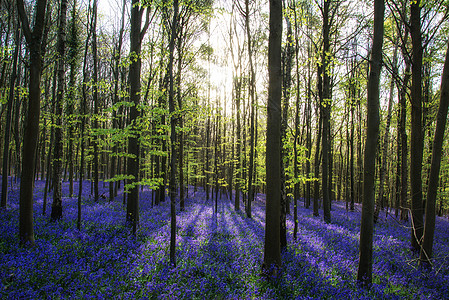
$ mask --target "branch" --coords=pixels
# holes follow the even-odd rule
[[[31,44],[32,37],[32,33],[29,25],[29,21],[27,16],[26,15],[24,7],[24,3],[23,0],[17,0],[16,3],[18,12],[22,25],[23,32],[26,40],[28,44]]]

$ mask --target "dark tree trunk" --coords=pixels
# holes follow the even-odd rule
[[[129,176],[128,184],[130,185],[127,202],[127,214],[126,219],[129,225],[131,225],[133,234],[135,237],[139,221],[139,196],[140,150],[140,145],[139,141],[140,137],[140,113],[139,108],[141,95],[141,84],[140,80],[141,74],[141,47],[143,36],[146,30],[146,26],[141,30],[142,15],[145,8],[139,5],[139,0],[133,0],[131,4],[131,12],[130,49],[130,56],[136,58],[132,60],[129,69],[130,101],[133,105],[130,107],[129,118],[133,134],[128,139],[128,152],[129,156],[127,160],[127,173]]]
[[[422,195],[422,172],[423,150],[422,119],[422,52],[423,54],[421,31],[421,4],[418,2],[412,2],[411,6],[410,23],[410,32],[412,40],[412,75],[411,98],[411,132],[410,145],[411,165],[410,170],[411,192],[412,197],[411,202],[412,227],[411,234],[411,246],[415,251],[419,251],[421,241],[423,234],[423,218]]]
[[[7,106],[6,121],[4,131],[5,132],[4,139],[3,161],[2,174],[2,186],[1,203],[0,207],[6,209],[7,205],[8,191],[8,182],[10,159],[10,154],[9,150],[10,142],[10,137],[12,118],[13,103],[15,98],[14,94],[17,76],[17,68],[18,58],[21,47],[21,36],[20,31],[18,28],[16,31],[16,44],[13,56],[13,61],[12,72],[10,76],[9,91],[8,102]]]
[[[119,101],[119,96],[118,94],[119,90],[120,64],[122,47],[123,41],[126,1],[124,0],[122,6],[121,25],[119,33],[118,45],[115,49],[114,54],[114,64],[115,62],[114,71],[114,84],[113,105]],[[118,167],[116,155],[115,155],[118,151],[118,147],[115,142],[112,149],[112,153],[110,167],[110,178],[112,179],[115,177]],[[109,201],[112,201],[117,194],[117,182],[111,181],[109,184]],[[112,118],[112,128],[114,129],[118,128],[117,114],[115,110],[114,110]]]
[[[385,7],[384,0],[374,0],[374,29],[372,51],[368,84],[367,111],[367,128],[366,133],[367,137],[365,145],[364,162],[364,178],[363,185],[364,185],[361,227],[360,232],[360,255],[357,275],[357,279],[364,287],[369,288],[372,282],[373,254],[373,228],[374,230],[373,218],[375,199],[375,168],[379,136],[379,86],[382,62],[382,50],[384,26],[384,15]]]
[[[73,3],[73,5],[70,23],[70,30],[69,34],[70,38],[68,42],[68,57],[70,65],[69,93],[68,102],[68,141],[67,158],[69,166],[69,196],[73,198],[74,168],[75,158],[73,154],[74,140],[74,121],[75,91],[77,64],[78,56],[79,48],[78,50],[79,44],[78,30],[76,25],[77,19],[76,0]]]
[[[263,272],[268,276],[276,276],[281,265],[280,248],[280,203],[281,199],[280,182],[280,159],[281,148],[280,141],[281,113],[282,87],[281,54],[282,24],[282,0],[270,0],[270,17],[269,21],[270,27],[268,57],[269,81],[268,96],[267,119],[266,163],[266,180],[267,184],[266,205],[266,215],[265,236]]]
[[[286,184],[285,159],[288,155],[287,151],[284,146],[284,141],[287,137],[287,133],[288,113],[290,96],[292,63],[294,51],[293,46],[293,40],[291,24],[288,17],[284,17],[287,27],[287,43],[284,49],[282,60],[283,72],[283,96],[282,111],[281,134],[280,138],[281,152],[280,164],[281,166],[281,206],[280,229],[280,235],[281,251],[287,248],[287,243],[286,216],[289,210],[288,207],[289,206],[287,196]]]
[[[182,112],[179,116],[179,126],[181,130],[179,134],[179,178],[180,200],[180,210],[183,211],[185,210],[185,195],[184,172],[184,135],[182,130],[183,126],[183,116]],[[182,39],[183,37],[182,26],[179,26],[179,31],[177,44],[178,52],[177,71],[176,88],[178,107],[179,111],[182,111],[182,95],[181,90],[182,68],[182,59],[183,55],[182,48]]]
[[[246,214],[248,218],[251,218],[251,204],[254,198],[253,174],[254,172],[254,158],[255,137],[254,133],[255,129],[255,111],[257,108],[255,101],[256,88],[255,79],[255,74],[253,62],[252,38],[251,37],[249,22],[249,17],[250,13],[249,8],[249,0],[245,0],[245,25],[248,43],[248,54],[250,65],[250,76],[249,91],[251,100],[250,109],[251,107],[250,116],[250,155],[249,159],[248,182],[248,198],[246,208]]]
[[[28,18],[26,15],[23,0],[17,0],[16,4],[30,55],[29,80],[29,96],[27,114],[25,121],[22,154],[22,169],[20,187],[20,197],[19,236],[20,244],[34,246],[35,240],[34,236],[33,217],[33,198],[35,161],[38,141],[40,108],[40,83],[42,71],[42,38],[44,26],[44,19],[46,12],[47,0],[37,0],[34,19],[34,27],[31,31]]]
[[[444,138],[444,134],[447,120],[449,101],[449,47],[448,47],[442,75],[441,84],[440,104],[437,116],[437,122],[435,132],[435,137],[433,143],[433,147],[428,189],[427,193],[425,217],[424,234],[420,256],[420,260],[424,265],[431,266],[431,261],[435,227],[436,201],[437,192],[438,188],[439,176],[442,154],[442,149]]]
[[[392,77],[390,85],[389,97],[387,115],[386,126],[385,131],[382,148],[382,154],[380,174],[378,195],[377,198],[376,205],[374,213],[374,223],[377,223],[380,211],[383,207],[384,187],[386,173],[387,159],[388,150],[389,142],[389,135],[392,113],[393,98],[394,84],[394,80]],[[397,51],[398,47],[395,46],[393,57],[393,68],[396,68],[397,60]]]
[[[234,87],[236,95],[235,96],[236,101],[237,121],[237,134],[236,132],[237,139],[236,148],[237,156],[236,170],[235,187],[235,202],[234,206],[236,211],[240,210],[240,202],[241,182],[242,174],[241,170],[242,166],[241,153],[241,113],[240,109],[241,87],[241,78],[234,78]]]
[[[176,201],[176,166],[177,162],[176,143],[177,138],[176,131],[176,124],[174,90],[173,62],[174,58],[175,39],[177,34],[178,26],[178,0],[174,0],[173,5],[173,18],[170,38],[169,51],[169,59],[168,70],[170,79],[169,98],[170,126],[171,130],[170,135],[171,148],[170,175],[169,187],[170,193],[171,220],[170,249],[170,263],[172,267],[176,267],[176,255],[175,251],[176,239],[176,211],[175,207]]]
[[[407,143],[406,120],[407,111],[406,98],[406,91],[408,83],[410,79],[410,61],[406,61],[406,64],[404,76],[400,90],[399,94],[400,110],[400,122],[399,126],[401,147],[401,179],[400,194],[401,216],[401,220],[406,221],[408,220],[407,200],[408,188],[408,147]]]
[[[53,182],[54,186],[53,191],[53,198],[51,216],[51,221],[59,220],[62,216],[62,180],[61,176],[62,171],[63,149],[63,139],[62,124],[63,110],[65,75],[65,53],[66,31],[67,0],[61,0],[60,5],[60,10],[58,31],[57,52],[57,80],[58,84],[55,111],[56,115],[55,138],[53,162]]]
[[[321,108],[323,120],[322,127],[322,181],[323,203],[323,214],[324,220],[327,224],[331,221],[330,208],[329,181],[329,164],[330,142],[330,119],[331,109],[330,78],[329,72],[330,66],[330,59],[329,55],[330,49],[330,23],[329,14],[330,0],[324,1],[323,8],[323,50],[321,55],[322,71],[322,84],[323,92],[322,90]]]
[[[315,155],[314,160],[314,173],[315,171],[314,177],[318,179],[320,167],[320,146],[321,142],[322,126],[322,115],[320,110],[319,114],[318,129],[318,134],[316,144]],[[313,211],[313,215],[317,217],[319,216],[319,181],[315,179],[314,186],[314,192]],[[321,81],[319,78],[319,82]]]
[[[97,36],[96,32],[97,28],[97,8],[98,4],[97,0],[94,0],[92,8],[93,9],[92,38],[93,65],[93,103],[94,107],[93,116],[93,122],[92,126],[94,130],[98,128],[99,107],[98,92],[98,65]],[[94,199],[97,203],[99,200],[99,191],[98,187],[99,179],[99,165],[98,142],[98,136],[95,134],[93,138],[93,179]]]

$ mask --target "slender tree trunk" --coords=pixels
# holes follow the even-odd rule
[[[253,174],[254,172],[254,157],[255,137],[254,132],[255,128],[255,111],[257,108],[255,101],[256,88],[255,79],[255,74],[253,62],[253,58],[252,39],[250,31],[249,20],[250,11],[249,10],[249,0],[245,0],[245,25],[248,43],[248,54],[250,65],[250,78],[249,91],[251,100],[250,109],[251,107],[250,118],[250,155],[249,159],[248,182],[248,199],[246,209],[246,214],[248,218],[251,218],[251,204],[254,198]]]
[[[96,32],[97,28],[97,8],[98,4],[97,0],[94,0],[92,8],[93,8],[92,39],[93,65],[93,103],[94,107],[93,112],[93,122],[92,126],[94,130],[98,128],[99,107],[98,92],[98,71],[97,36]],[[98,136],[95,134],[93,138],[93,177],[94,199],[97,203],[99,200],[99,191],[98,187],[99,179],[99,165],[98,142]]]
[[[280,164],[281,166],[281,207],[280,228],[281,250],[286,249],[287,245],[286,215],[288,212],[288,203],[286,185],[285,159],[288,155],[284,145],[284,141],[287,137],[287,130],[288,116],[291,82],[291,75],[293,54],[293,41],[291,24],[289,19],[286,15],[285,19],[287,27],[287,44],[284,49],[282,60],[283,72],[283,96],[282,111],[281,134],[280,138],[281,152]]]
[[[121,24],[117,48],[115,50],[114,61],[115,59],[114,84],[113,105],[119,101],[119,97],[118,93],[119,91],[120,65],[122,46],[123,42],[124,26],[126,6],[126,0],[124,0],[122,6]],[[118,151],[118,147],[115,142],[112,149],[112,153],[110,167],[110,178],[112,179],[115,177],[118,167],[116,155],[115,155]],[[117,182],[111,181],[109,184],[109,201],[113,201],[114,198],[117,194]],[[114,110],[112,118],[112,128],[115,129],[118,127],[117,114],[115,110]]]
[[[21,47],[21,34],[19,28],[16,31],[16,44],[13,56],[13,61],[12,72],[10,76],[9,91],[6,118],[6,122],[4,130],[5,133],[4,138],[3,163],[2,172],[2,184],[1,203],[0,207],[6,209],[7,205],[8,191],[8,182],[10,159],[10,153],[9,149],[10,143],[11,122],[12,117],[13,103],[15,98],[14,94],[17,76],[17,68],[18,58]]]
[[[241,85],[241,79],[235,77],[234,82],[236,97],[235,96],[236,101],[237,119],[237,132],[236,134],[237,138],[236,149],[237,155],[237,159],[235,185],[235,202],[234,206],[236,211],[240,210],[240,203],[241,181],[242,175],[241,168],[242,170],[241,149],[241,113],[240,109]]]
[[[183,126],[183,116],[182,112],[179,116],[179,126],[181,130],[179,134],[179,178],[180,200],[180,210],[183,211],[185,210],[185,196],[184,173],[184,135],[182,130]],[[182,68],[182,59],[183,55],[182,48],[182,36],[183,38],[182,26],[180,26],[179,31],[177,43],[178,52],[177,71],[176,88],[178,107],[179,110],[182,111],[182,95],[181,90]]]
[[[408,220],[407,200],[408,188],[408,147],[407,143],[406,120],[407,111],[406,98],[406,91],[408,83],[410,79],[410,72],[411,64],[409,60],[407,60],[405,70],[404,77],[402,81],[402,85],[400,89],[399,95],[400,109],[400,127],[399,125],[401,148],[401,179],[400,194],[401,216],[401,220],[406,221]]]
[[[379,136],[379,86],[382,62],[382,50],[384,26],[384,15],[385,7],[384,0],[374,0],[374,31],[373,38],[372,53],[368,83],[367,112],[367,129],[366,131],[367,137],[365,145],[364,162],[364,193],[360,234],[360,255],[357,275],[357,279],[364,287],[369,288],[372,282],[373,254],[373,218],[375,198],[375,165],[376,161]]]
[[[171,223],[170,246],[170,263],[174,269],[176,266],[176,255],[175,251],[176,239],[176,211],[175,207],[176,201],[176,166],[177,162],[176,143],[177,138],[176,131],[175,101],[174,96],[174,85],[173,66],[175,42],[178,28],[178,0],[174,0],[173,5],[173,17],[169,48],[169,61],[168,70],[170,79],[169,98],[170,126],[171,130],[170,134],[171,150],[170,173],[169,189],[170,191]]]
[[[322,180],[323,202],[323,214],[324,220],[327,224],[331,221],[330,210],[329,179],[329,167],[330,145],[330,122],[331,106],[330,81],[329,71],[330,67],[330,59],[329,55],[330,49],[330,43],[329,39],[330,35],[330,25],[329,12],[330,0],[324,1],[323,8],[323,38],[322,65],[322,75],[323,80],[322,85],[323,89],[321,103],[321,109],[323,118],[322,139]]]
[[[440,104],[437,116],[437,122],[435,132],[435,137],[433,143],[432,157],[426,203],[424,232],[424,236],[420,256],[420,262],[425,265],[431,266],[431,261],[435,227],[436,201],[438,186],[444,136],[447,119],[449,102],[449,44],[446,55],[441,82]]]
[[[62,216],[62,180],[61,176],[62,171],[63,149],[63,138],[62,125],[64,93],[65,78],[65,56],[66,26],[67,0],[61,0],[60,5],[60,10],[58,32],[57,51],[58,55],[57,60],[57,79],[58,87],[57,92],[55,116],[56,120],[54,152],[53,161],[53,181],[54,185],[53,192],[53,200],[52,204],[51,221],[59,220]]]
[[[377,223],[380,211],[383,207],[384,187],[386,172],[387,158],[389,142],[389,134],[391,121],[393,98],[394,84],[394,80],[392,77],[390,85],[389,97],[387,115],[386,125],[384,139],[383,138],[382,155],[378,194],[374,215],[374,223]],[[396,44],[393,56],[393,68],[395,68],[397,61],[397,50],[398,48]]]
[[[315,178],[318,178],[319,174],[320,166],[320,146],[321,142],[322,124],[322,115],[320,110],[319,114],[318,129],[318,134],[316,143],[314,167],[315,174],[314,175]],[[314,192],[313,211],[313,215],[317,217],[319,216],[319,181],[315,179],[314,186]]]
[[[79,41],[77,25],[76,26],[77,18],[77,5],[76,0],[73,3],[73,5],[70,23],[70,39],[68,45],[70,69],[68,109],[68,150],[67,159],[69,166],[69,196],[73,198],[74,168],[74,163],[76,159],[73,155],[74,139],[74,120],[75,92],[76,86],[75,88],[76,79],[77,63],[79,48],[78,50]]]

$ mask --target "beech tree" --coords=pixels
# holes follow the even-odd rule
[[[420,253],[420,260],[424,265],[431,266],[432,251],[433,245],[435,225],[436,205],[437,191],[439,182],[439,178],[442,154],[442,149],[446,124],[447,120],[449,101],[449,44],[448,46],[441,79],[440,102],[437,117],[437,121],[432,150],[432,158],[430,170],[429,185],[427,192],[425,212],[424,236]]]
[[[53,199],[51,217],[52,220],[59,220],[62,216],[62,188],[61,183],[63,151],[63,131],[62,124],[63,110],[65,75],[65,58],[66,26],[67,0],[61,0],[58,25],[58,33],[57,50],[58,54],[57,61],[57,69],[58,85],[55,109],[56,108],[55,114],[56,119],[55,138],[53,162]]]
[[[12,115],[13,105],[15,97],[15,89],[17,77],[18,61],[19,54],[21,47],[21,30],[17,28],[15,36],[15,48],[13,56],[13,62],[12,71],[10,77],[9,89],[7,109],[6,116],[6,120],[4,132],[3,162],[2,169],[2,184],[1,203],[0,208],[7,208],[8,188],[9,165],[10,163],[9,158],[10,136],[12,119]]]
[[[367,138],[365,146],[364,161],[364,178],[363,183],[364,187],[362,209],[362,216],[360,234],[360,251],[357,279],[364,287],[369,287],[372,282],[373,248],[373,220],[375,197],[375,167],[377,152],[377,146],[379,139],[379,86],[382,63],[382,52],[384,25],[384,13],[385,7],[384,0],[374,0],[374,30],[368,82],[367,115],[367,125],[366,134]]]
[[[150,20],[149,16],[150,8],[142,6],[139,0],[133,0],[131,4],[130,57],[131,63],[129,67],[130,97],[130,101],[132,105],[130,108],[130,119],[131,133],[128,139],[128,152],[129,156],[127,162],[127,170],[129,178],[128,184],[129,188],[129,192],[127,200],[127,214],[126,219],[132,227],[132,231],[135,236],[139,219],[139,178],[140,166],[139,162],[140,158],[140,147],[139,143],[140,131],[139,125],[141,92],[141,49],[143,37],[149,25]],[[142,29],[142,16],[145,9],[147,10],[146,22]]]
[[[35,240],[34,236],[33,217],[33,199],[35,167],[37,146],[39,129],[40,105],[40,96],[41,94],[40,85],[42,70],[42,49],[44,44],[43,35],[45,23],[44,22],[47,9],[47,0],[37,0],[35,3],[35,12],[33,18],[34,23],[32,28],[30,25],[29,19],[26,13],[23,0],[17,0],[16,4],[27,46],[30,58],[28,95],[28,107],[23,138],[22,157],[22,167],[20,187],[20,207],[19,230],[19,237],[21,245],[27,245],[34,246]]]
[[[266,207],[265,241],[264,246],[264,262],[262,267],[268,276],[276,276],[281,263],[280,252],[280,203],[281,199],[280,172],[280,155],[281,151],[280,142],[281,111],[282,89],[281,54],[282,24],[282,0],[270,0],[269,38],[268,59],[269,81],[268,91],[267,124],[266,159],[266,180],[267,184]]]

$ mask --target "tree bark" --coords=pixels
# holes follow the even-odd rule
[[[357,280],[365,287],[369,288],[372,282],[373,254],[373,217],[375,198],[375,168],[379,136],[379,86],[382,62],[382,51],[384,26],[384,15],[385,7],[384,0],[374,0],[374,31],[373,38],[372,53],[368,83],[367,114],[367,129],[366,131],[367,137],[365,145],[364,162],[364,177],[363,186],[364,184],[362,215],[360,234],[360,243],[359,262],[357,276]]]
[[[282,0],[270,0],[269,35],[268,63],[269,79],[267,115],[266,166],[266,180],[267,184],[266,203],[266,214],[265,235],[263,272],[268,276],[276,276],[281,265],[280,248],[280,202],[281,198],[280,183],[280,157],[281,153],[280,140],[281,112],[282,88],[281,55],[282,23]]]
[[[321,55],[322,71],[322,84],[323,92],[322,90],[321,108],[323,120],[322,135],[322,180],[323,202],[323,214],[324,220],[327,224],[331,221],[330,208],[329,181],[329,167],[330,145],[330,119],[332,100],[331,102],[330,85],[330,74],[329,76],[330,68],[330,43],[329,39],[330,35],[330,30],[329,9],[331,1],[328,0],[323,3],[323,50]]]
[[[436,204],[436,199],[438,186],[444,136],[447,119],[449,102],[449,47],[448,45],[441,82],[440,103],[437,116],[437,121],[434,138],[429,180],[426,202],[424,233],[422,246],[420,254],[420,262],[425,265],[431,266],[432,251],[433,245],[435,226]]]
[[[37,0],[35,7],[34,26],[32,31],[29,25],[29,21],[26,15],[23,0],[16,0],[17,7],[23,30],[30,55],[29,80],[28,113],[25,120],[22,154],[22,169],[20,185],[19,220],[19,236],[20,244],[34,246],[35,240],[34,236],[33,217],[33,201],[34,179],[35,162],[37,147],[39,128],[40,106],[40,83],[42,71],[42,38],[44,26],[44,19],[46,12],[47,0]]]
[[[124,27],[125,15],[126,1],[124,0],[122,6],[121,25],[119,33],[119,37],[117,47],[115,48],[114,55],[115,64],[114,69],[114,84],[113,105],[119,101],[119,97],[118,93],[119,91],[120,65],[122,47],[123,41]],[[110,177],[112,180],[115,176],[118,168],[117,159],[115,155],[118,151],[117,143],[114,143],[112,151],[111,161],[110,166]],[[112,201],[117,194],[117,182],[111,181],[109,184],[109,201]],[[112,128],[114,129],[118,128],[117,114],[115,110],[114,110],[112,118]]]
[[[21,34],[19,29],[17,29],[15,38],[16,40],[16,44],[13,56],[13,61],[12,72],[10,76],[9,91],[8,102],[7,106],[6,121],[4,131],[5,132],[4,139],[3,161],[2,174],[2,184],[1,203],[0,207],[6,209],[7,205],[8,191],[8,182],[10,159],[9,161],[10,153],[9,149],[10,143],[10,137],[12,118],[13,103],[15,98],[15,88],[17,76],[17,70],[18,58],[21,47]]]
[[[93,103],[94,107],[93,116],[93,122],[92,126],[95,131],[98,127],[99,108],[98,91],[98,61],[97,40],[97,36],[96,32],[97,28],[97,12],[98,0],[94,0],[92,8],[93,9],[92,38],[93,65]],[[99,137],[95,134],[92,141],[93,145],[93,177],[94,199],[97,203],[99,200],[99,165],[98,142]]]
[[[390,84],[389,99],[388,104],[386,126],[385,131],[382,148],[382,154],[380,174],[378,195],[377,198],[376,205],[374,213],[374,223],[377,223],[380,211],[383,207],[384,187],[386,172],[387,158],[389,142],[390,135],[389,135],[392,113],[393,98],[394,84],[394,80],[392,77]],[[393,68],[396,68],[397,60],[397,50],[398,48],[396,44],[394,51],[393,58]]]
[[[365,166],[363,180],[363,196],[362,218],[360,232],[360,252],[359,265],[357,273],[357,280],[365,287],[369,287],[372,281],[373,263],[373,231],[374,227],[373,218],[375,194],[375,175],[377,151],[377,146],[379,139],[379,86],[382,64],[382,50],[384,26],[384,15],[385,7],[384,0],[374,0],[374,29],[372,51],[372,55],[370,65],[370,71],[368,81],[368,113],[368,117],[367,124],[364,163]]]
[[[284,17],[287,27],[287,43],[284,49],[282,60],[283,66],[283,97],[282,110],[281,133],[280,139],[281,151],[280,166],[281,164],[281,208],[280,227],[281,249],[282,250],[286,249],[287,243],[286,216],[289,210],[288,207],[289,205],[287,197],[285,164],[284,162],[286,157],[288,157],[287,151],[284,146],[284,141],[287,137],[287,133],[288,113],[290,96],[291,80],[292,80],[291,76],[293,53],[293,43],[291,23],[288,16]]]
[[[169,60],[168,69],[170,81],[169,96],[170,129],[171,127],[170,136],[171,147],[170,176],[169,186],[170,194],[171,220],[170,249],[170,263],[172,267],[176,267],[176,255],[175,251],[176,241],[176,211],[175,207],[176,201],[176,166],[177,162],[176,143],[177,138],[176,129],[175,103],[174,94],[174,85],[173,66],[174,56],[175,40],[178,28],[178,0],[174,0],[173,5],[173,17],[169,47]]]
[[[58,31],[57,52],[57,85],[58,83],[55,111],[56,115],[55,138],[53,162],[53,182],[54,186],[53,191],[53,198],[51,216],[51,220],[55,221],[62,218],[62,177],[61,179],[62,171],[63,149],[63,133],[62,126],[63,110],[65,75],[65,53],[66,31],[67,0],[61,0],[60,5],[60,10]]]
[[[254,134],[255,118],[255,111],[257,108],[255,101],[255,91],[256,87],[255,80],[255,74],[253,62],[252,38],[250,33],[249,18],[250,11],[249,10],[249,0],[245,0],[245,26],[247,38],[248,46],[248,54],[250,65],[250,76],[249,91],[251,100],[250,109],[251,107],[250,118],[250,155],[249,159],[248,182],[248,198],[246,208],[246,214],[248,218],[251,218],[251,204],[254,198],[253,174],[254,172],[254,156],[255,138]]]
[[[411,6],[410,21],[410,32],[412,40],[412,75],[411,98],[411,133],[410,146],[411,164],[410,171],[411,193],[412,197],[411,206],[412,223],[411,238],[411,246],[415,251],[419,251],[423,232],[423,218],[422,195],[422,176],[423,146],[422,123],[422,56],[423,50],[422,46],[421,25],[421,11],[420,2],[412,2]]]

